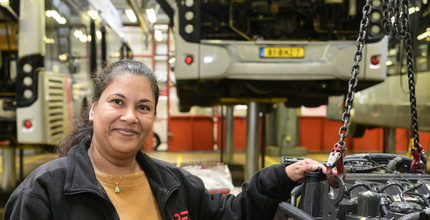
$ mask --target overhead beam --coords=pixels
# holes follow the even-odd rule
[[[160,4],[160,5],[164,12],[168,15],[169,19],[169,26],[172,27],[173,25],[173,17],[174,11],[172,7],[170,5],[166,0],[157,0],[158,4]]]
[[[139,22],[141,28],[144,34],[146,34],[150,33],[149,28],[147,25],[147,24],[145,21],[145,19],[142,13],[141,14],[141,9],[137,3],[136,0],[127,0],[128,5],[130,6],[137,18]]]

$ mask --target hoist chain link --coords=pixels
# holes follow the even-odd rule
[[[395,7],[389,7],[390,1],[388,0],[383,0],[381,8],[382,8],[382,23],[384,27],[385,33],[387,35],[389,35],[391,31],[392,27],[392,24],[391,19],[394,13],[393,8]]]
[[[351,119],[351,112],[353,104],[354,96],[358,81],[357,77],[359,73],[360,69],[359,64],[363,57],[362,51],[364,47],[364,42],[367,34],[367,30],[369,23],[369,19],[368,17],[371,11],[371,0],[366,0],[366,4],[363,8],[362,13],[362,19],[360,23],[359,33],[357,39],[356,43],[357,49],[354,54],[353,58],[355,62],[352,67],[351,72],[351,78],[348,83],[348,91],[345,100],[345,110],[342,116],[342,120],[343,124],[339,130],[339,135],[340,139],[334,146],[331,153],[330,153],[327,165],[328,167],[327,178],[330,186],[335,187],[339,187],[334,179],[334,175],[340,175],[344,181],[345,177],[345,171],[343,162],[346,152],[345,141],[344,141],[348,134],[348,124]],[[331,170],[336,167],[337,174]]]
[[[383,16],[382,21],[387,35],[389,35],[393,29],[390,18],[394,16],[394,28],[396,32],[396,39],[402,39],[405,41],[407,69],[408,75],[409,101],[410,99],[411,116],[412,120],[411,125],[412,134],[414,142],[414,147],[411,149],[413,157],[413,161],[411,165],[411,172],[416,173],[418,164],[421,159],[423,163],[421,168],[424,173],[425,171],[427,161],[422,147],[419,143],[418,120],[416,105],[414,69],[412,45],[412,38],[410,32],[409,7],[409,0],[383,0],[382,11],[383,9]]]
[[[355,63],[352,67],[351,73],[352,77],[349,81],[348,88],[348,92],[346,96],[345,103],[345,111],[342,115],[342,120],[343,124],[339,131],[340,139],[338,143],[342,146],[342,152],[345,148],[345,144],[344,140],[348,133],[348,128],[347,126],[351,119],[351,114],[350,112],[352,108],[354,97],[355,92],[358,81],[357,77],[360,71],[359,64],[363,57],[362,52],[364,46],[364,42],[366,37],[369,21],[368,16],[370,14],[371,10],[370,0],[367,0],[362,12],[363,13],[363,17],[360,23],[359,33],[357,39],[356,43],[357,49],[354,54],[354,58]]]
[[[394,28],[396,31],[396,35],[397,39],[401,39],[400,32],[401,28],[400,19],[400,13],[399,1],[401,0],[393,0],[391,6],[392,7],[394,7]]]

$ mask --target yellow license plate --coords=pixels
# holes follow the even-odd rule
[[[260,48],[260,57],[263,58],[302,58],[304,57],[304,53],[305,51],[303,47],[266,47],[264,48]]]

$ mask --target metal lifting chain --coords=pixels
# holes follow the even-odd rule
[[[412,121],[412,133],[414,140],[414,146],[411,150],[413,157],[413,161],[411,165],[411,173],[416,173],[419,162],[422,161],[421,171],[425,173],[426,167],[426,158],[422,147],[419,143],[418,125],[416,104],[412,48],[412,43],[410,31],[409,10],[409,0],[382,0],[382,4],[383,16],[382,21],[386,35],[389,35],[393,29],[396,29],[396,38],[405,40],[406,48],[408,75],[409,93]],[[337,174],[341,176],[345,181],[345,172],[343,162],[346,152],[345,142],[344,140],[348,134],[348,128],[347,126],[351,119],[350,112],[352,108],[355,91],[357,84],[357,76],[359,73],[359,63],[362,59],[362,51],[367,28],[369,22],[368,17],[371,9],[370,0],[366,0],[366,4],[363,8],[363,17],[361,21],[359,35],[357,39],[357,49],[354,55],[354,59],[355,63],[352,67],[351,78],[349,82],[348,92],[345,101],[345,111],[342,115],[342,119],[343,125],[339,131],[340,140],[334,146],[329,156],[327,163],[328,168],[327,179],[332,187],[339,187],[334,178],[333,166],[336,166]],[[394,17],[394,23],[390,22],[392,17]]]
[[[346,96],[345,103],[345,110],[342,116],[342,120],[343,124],[339,131],[340,140],[335,144],[329,156],[327,163],[327,179],[329,183],[332,187],[338,188],[339,186],[334,178],[334,174],[333,167],[336,166],[337,175],[339,175],[344,182],[345,178],[345,171],[343,162],[346,152],[345,141],[344,141],[348,134],[348,128],[347,126],[351,119],[351,111],[353,104],[354,96],[358,81],[357,77],[359,73],[360,69],[359,64],[362,59],[362,51],[364,46],[364,42],[367,34],[367,29],[369,22],[368,16],[371,11],[371,0],[367,0],[366,4],[363,8],[362,12],[363,16],[360,25],[359,34],[356,43],[357,49],[354,55],[354,59],[355,63],[352,67],[351,74],[352,76],[348,84],[348,92]]]
[[[411,173],[416,173],[420,159],[423,163],[421,169],[424,173],[426,169],[426,157],[422,147],[419,142],[418,122],[417,115],[416,102],[415,89],[414,70],[412,46],[412,37],[410,31],[409,8],[409,1],[398,0],[396,1],[383,0],[382,8],[383,12],[383,17],[382,22],[384,25],[386,35],[389,35],[393,28],[396,30],[396,39],[404,39],[406,47],[407,63],[408,76],[409,94],[412,122],[411,127],[414,142],[414,146],[411,150],[413,157],[413,161],[411,165]],[[391,19],[394,15],[394,24],[391,23]]]

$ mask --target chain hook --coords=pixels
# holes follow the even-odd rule
[[[344,168],[344,163],[343,161],[346,154],[346,148],[337,142],[333,147],[332,151],[329,156],[327,163],[327,179],[331,187],[338,188],[340,187],[338,183],[336,182],[334,177],[335,175],[340,176],[340,177],[344,182],[345,180],[346,172]],[[336,168],[337,174],[335,174],[333,169],[334,165]]]
[[[422,147],[419,143],[415,143],[413,148],[411,148],[411,153],[413,157],[412,164],[411,162],[410,172],[413,173],[417,173],[418,165],[420,162],[420,161],[424,162],[422,164],[421,171],[424,173],[426,170],[427,163],[426,158],[424,151]]]

